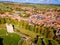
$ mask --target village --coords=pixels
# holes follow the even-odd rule
[[[22,9],[23,11],[16,11],[14,10],[12,11],[12,14],[10,14],[10,12],[6,12],[4,14],[0,14],[0,17],[4,18],[3,17],[8,17],[12,19],[18,20],[19,22],[20,20],[27,20],[29,22],[29,21],[32,21],[32,22],[40,25],[40,24],[43,25],[44,24],[45,27],[47,25],[47,26],[50,26],[55,28],[60,28],[60,22],[59,21],[60,21],[60,12],[58,12],[58,9],[57,10],[56,9],[49,9],[49,8],[48,9],[45,9],[44,8],[39,10],[40,9],[26,8],[26,7],[23,7],[23,8],[22,7],[16,7],[16,8],[19,8]],[[41,10],[45,10],[45,11],[41,11]],[[26,18],[24,18],[25,16]],[[15,7],[14,7],[15,8]],[[55,10],[56,10],[56,11]],[[22,15],[22,16],[21,16]]]

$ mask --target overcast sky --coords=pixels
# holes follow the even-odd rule
[[[29,3],[36,3],[47,4],[60,4],[60,0],[0,0],[1,1],[7,1],[18,2]]]

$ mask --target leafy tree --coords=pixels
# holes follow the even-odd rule
[[[0,37],[3,38],[6,36],[7,31],[5,30],[0,30]]]
[[[19,40],[22,38],[18,35],[14,33],[10,33],[4,38],[3,43],[3,45],[17,45]]]
[[[21,27],[23,28],[24,26],[24,20],[22,20],[19,22]]]
[[[58,42],[54,40],[51,40],[52,45],[56,45],[60,45],[60,44],[58,44]]]
[[[2,24],[6,23],[6,22],[5,18],[0,18],[0,23]]]
[[[35,31],[37,34],[40,29],[40,27],[37,23],[34,28],[35,28]]]
[[[53,30],[52,28],[49,28],[48,37],[49,39],[53,39],[54,35]]]
[[[42,41],[41,38],[39,38],[37,44],[38,45],[42,45]]]
[[[48,38],[44,38],[43,40],[45,44],[45,45],[49,45],[48,39],[49,40]]]
[[[18,43],[18,45],[22,45],[24,41],[23,39],[20,39]]]

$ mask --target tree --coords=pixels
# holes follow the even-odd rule
[[[53,30],[52,28],[49,28],[48,37],[49,39],[53,39],[54,35]]]
[[[13,33],[9,33],[4,39],[3,41],[3,45],[17,45],[19,40],[21,39],[21,36],[17,34]]]
[[[42,41],[41,38],[39,38],[37,44],[38,45],[42,45]]]
[[[18,45],[22,45],[24,41],[23,39],[20,39],[18,43]]]
[[[58,44],[58,42],[54,40],[51,40],[52,45],[56,45],[60,45],[60,44]]]
[[[21,20],[19,23],[20,27],[23,28],[24,26],[24,20]]]
[[[6,36],[7,31],[4,29],[5,30],[0,30],[0,37],[3,38]]]
[[[40,27],[37,23],[34,28],[35,28],[35,32],[38,33],[40,29]]]
[[[0,18],[0,23],[2,24],[6,23],[6,22],[5,18]]]
[[[43,40],[45,44],[45,45],[49,45],[48,39],[49,40],[48,38],[44,38]]]

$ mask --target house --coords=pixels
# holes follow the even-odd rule
[[[12,33],[14,32],[13,26],[10,24],[6,23],[7,32]]]

